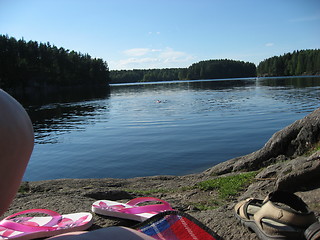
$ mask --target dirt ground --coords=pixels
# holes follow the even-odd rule
[[[228,203],[223,203],[218,207],[214,209],[201,210],[196,207],[197,203],[210,203],[217,199],[217,192],[213,191],[205,191],[187,188],[199,182],[208,178],[208,176],[201,174],[196,174],[181,177],[167,176],[161,176],[127,179],[65,179],[26,183],[24,192],[18,194],[6,215],[9,215],[22,210],[34,208],[45,208],[53,210],[63,214],[82,211],[91,212],[91,206],[94,201],[104,199],[114,200],[122,202],[125,202],[132,198],[142,196],[153,196],[168,201],[174,209],[186,212],[200,221],[217,233],[224,239],[245,239],[249,240],[258,239],[255,234],[239,224],[234,216],[233,207],[246,191],[239,192],[238,196],[228,199]],[[126,226],[130,227],[134,226],[138,222],[101,216],[94,214],[94,224],[89,230],[110,226]],[[319,217],[320,209],[320,188],[297,193],[310,207]],[[267,193],[272,190],[272,182],[268,188],[253,190],[252,186],[250,191],[255,191],[255,195],[260,195],[263,199]]]

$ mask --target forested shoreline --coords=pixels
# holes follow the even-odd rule
[[[144,69],[122,70],[115,70],[109,71],[108,64],[103,59],[97,58],[93,58],[88,54],[84,54],[60,47],[59,48],[49,43],[39,43],[35,41],[29,41],[27,42],[23,39],[17,40],[7,35],[0,35],[0,87],[10,92],[21,93],[42,93],[50,91],[60,91],[62,88],[67,89],[100,87],[101,86],[108,87],[110,83],[125,83],[180,80],[214,79],[235,78],[241,78],[261,76],[290,76],[313,75],[320,75],[320,49],[296,51],[279,56],[275,56],[264,60],[256,67],[255,63],[225,59],[199,61],[186,68]]]
[[[209,60],[196,63],[187,68],[176,68],[156,69],[140,70],[142,69],[126,70],[114,70],[110,71],[111,83],[141,82],[158,81],[183,80],[209,79],[240,78],[262,76],[266,77],[281,76],[292,76],[315,75],[320,75],[320,49],[315,49],[313,50],[304,50],[296,51],[279,56],[275,56],[264,60],[256,67],[253,63],[247,62],[224,59],[218,60]]]
[[[46,91],[59,90],[62,88],[86,87],[103,86],[107,87],[110,81],[108,64],[100,58],[93,58],[89,55],[76,52],[72,50],[57,47],[48,43],[39,43],[35,41],[29,41],[27,42],[23,39],[17,40],[6,35],[0,35],[0,87],[10,92],[19,93],[29,92],[34,93]]]
[[[231,60],[227,59],[221,59],[219,60],[210,60],[202,61],[193,64],[187,68],[171,68],[159,69],[137,70],[114,70],[110,72],[111,82],[114,83],[137,82],[166,81],[177,80],[193,80],[200,79],[235,78],[256,77],[256,66],[252,63],[240,61]]]
[[[313,75],[320,75],[320,49],[316,49],[314,50],[304,50],[296,51],[279,56],[275,56],[264,60],[264,61],[260,62],[257,68],[257,76],[290,76]]]

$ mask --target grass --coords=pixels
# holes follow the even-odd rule
[[[254,178],[258,172],[258,171],[242,173],[230,176],[222,177],[216,177],[216,178],[200,182],[193,186],[188,186],[177,188],[173,188],[169,189],[161,188],[141,190],[133,189],[124,189],[125,191],[141,195],[147,196],[151,196],[155,194],[162,193],[171,193],[186,192],[195,189],[199,189],[203,191],[214,191],[213,195],[203,199],[199,199],[196,201],[191,201],[186,203],[200,210],[211,210],[223,205],[232,197],[237,195],[254,181]]]
[[[24,194],[28,193],[29,191],[30,193],[31,188],[30,190],[29,182],[22,182],[19,188],[18,192]]]
[[[309,156],[316,152],[317,151],[319,151],[320,149],[320,142],[317,143],[308,151],[307,152],[305,155],[305,156]]]
[[[239,192],[252,183],[253,180],[257,173],[255,170],[254,172],[242,173],[236,175],[217,178],[208,180],[198,183],[196,187],[202,190],[217,190],[220,198],[224,200],[228,199],[230,196],[234,196],[238,194]]]

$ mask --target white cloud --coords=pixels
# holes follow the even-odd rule
[[[126,65],[138,63],[138,64],[145,63],[157,62],[159,60],[156,58],[152,58],[148,57],[146,58],[133,58],[123,59],[118,62],[120,66],[121,65],[124,66]]]
[[[161,33],[159,31],[155,32],[150,31],[149,30],[148,35],[157,34],[155,35],[160,35]]]
[[[270,47],[274,46],[274,43],[266,43],[265,45],[266,47]]]
[[[184,52],[176,51],[171,48],[166,48],[165,50],[160,53],[159,57],[162,61],[166,63],[175,62],[184,62],[193,58],[192,56]]]
[[[141,48],[135,48],[126,50],[122,52],[124,54],[124,58],[120,60],[110,62],[111,66],[109,67],[112,69],[139,69],[162,68],[186,67],[191,63],[193,58],[195,57],[190,54],[180,51],[176,51],[171,48],[167,47],[163,49]]]
[[[142,56],[147,54],[151,52],[155,52],[160,51],[162,50],[153,49],[145,48],[132,48],[134,49],[130,49],[123,51],[124,54],[130,56]]]

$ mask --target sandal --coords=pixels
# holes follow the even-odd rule
[[[264,200],[255,199],[251,198],[240,202],[235,206],[235,217],[244,225],[255,232],[260,239],[267,240],[271,239],[273,240],[296,239],[304,239],[304,231],[317,220],[313,212],[310,211],[305,203],[297,196],[291,193],[282,191],[277,191],[268,195],[268,197]]]
[[[319,240],[320,238],[320,222],[316,222],[312,224],[305,232],[306,233],[304,233],[307,240]]]
[[[83,212],[63,215],[60,215],[59,213],[46,209],[32,209],[30,210],[22,211],[7,217],[0,221],[0,240],[4,239],[27,240],[31,239],[49,237],[69,232],[86,230],[88,228],[92,225],[92,214]],[[19,216],[22,215],[29,214],[30,213],[44,213],[50,216],[37,217]]]
[[[92,207],[92,211],[95,213],[107,216],[116,217],[120,218],[133,220],[141,222],[152,217],[160,212],[171,210],[173,210],[168,202],[156,198],[150,197],[142,197],[136,198],[131,200],[126,203],[122,203],[113,201],[105,200],[100,200],[93,203]],[[138,204],[146,202],[151,202],[149,201],[160,202],[162,203],[160,204],[146,205],[142,206],[138,206]]]

